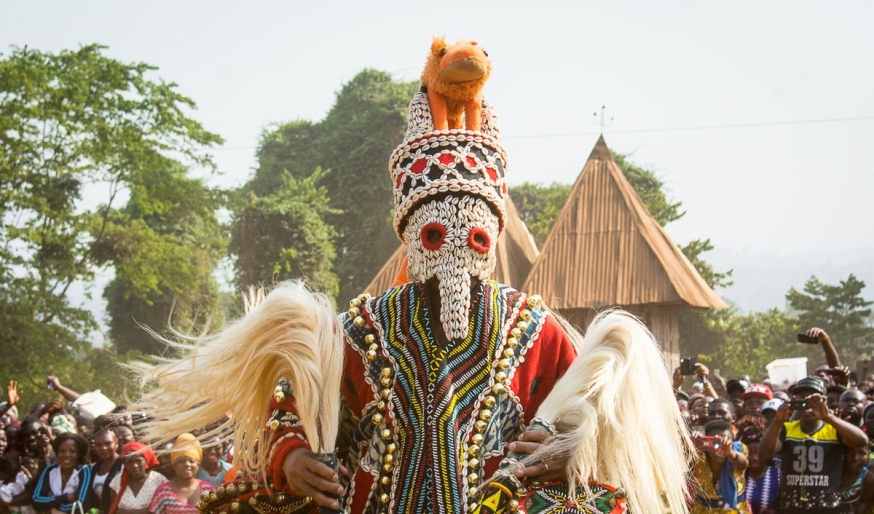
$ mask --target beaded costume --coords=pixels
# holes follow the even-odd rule
[[[150,436],[159,440],[188,425],[211,423],[232,409],[235,417],[202,437],[234,428],[235,459],[247,471],[202,498],[201,512],[280,514],[314,511],[315,503],[290,489],[282,466],[290,452],[303,447],[339,461],[352,475],[339,478],[346,492],[341,504],[349,514],[406,513],[626,513],[626,483],[604,484],[608,480],[630,481],[630,460],[652,470],[639,480],[645,495],[627,497],[632,504],[642,498],[672,505],[674,514],[684,513],[684,472],[682,424],[679,411],[651,424],[648,433],[627,443],[623,434],[647,421],[644,402],[667,411],[675,403],[656,343],[644,326],[630,315],[610,313],[591,326],[587,345],[535,295],[530,296],[488,279],[496,265],[495,248],[506,221],[507,161],[495,115],[489,104],[480,98],[478,130],[435,130],[425,86],[411,101],[407,135],[389,159],[395,206],[393,228],[406,247],[408,280],[374,297],[365,294],[353,299],[337,323],[327,301],[298,284],[282,284],[267,296],[255,298],[246,316],[210,341],[192,349],[189,356],[157,367],[147,375],[161,386],[143,399],[151,403],[156,421],[149,424]],[[508,454],[507,446],[533,425],[553,431],[557,443],[539,447],[558,449],[558,454],[527,457],[567,463],[567,475],[575,481],[542,484],[518,480],[511,474],[526,457]],[[316,413],[336,410],[319,404],[324,397],[330,406],[338,388],[343,399],[337,423],[317,425]],[[262,392],[283,375],[271,398],[247,399],[245,390]],[[325,445],[326,426],[337,434],[335,445]],[[334,389],[319,370],[339,375]],[[580,450],[596,458],[594,467],[579,459]],[[611,413],[620,401],[629,405],[629,413]],[[343,347],[341,365],[327,349]],[[563,412],[561,405],[579,406],[579,411]],[[204,392],[190,395],[192,382]],[[629,385],[617,389],[612,377]],[[256,371],[256,385],[245,382]],[[266,406],[266,417],[253,407]]]

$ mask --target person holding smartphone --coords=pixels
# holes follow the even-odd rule
[[[696,438],[696,445],[702,451],[703,457],[694,468],[692,474],[697,483],[695,494],[695,504],[690,511],[690,514],[720,513],[749,514],[750,512],[746,499],[745,480],[745,471],[748,465],[748,449],[740,442],[735,442],[732,424],[725,419],[717,419],[708,422],[705,426],[705,437]]]
[[[780,512],[787,514],[838,514],[843,512],[841,505],[841,484],[844,456],[848,448],[863,448],[867,446],[867,438],[861,430],[836,416],[827,409],[824,384],[818,377],[807,377],[800,380],[793,390],[793,400],[779,407],[774,423],[767,430],[758,448],[758,460],[767,461],[779,453],[782,462],[780,501]],[[793,410],[797,413],[795,421],[789,421]]]

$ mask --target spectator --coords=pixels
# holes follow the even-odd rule
[[[54,458],[51,454],[51,445],[52,439],[49,431],[40,418],[29,416],[22,422],[21,431],[21,440],[23,453],[28,456],[37,460],[42,468]]]
[[[747,467],[747,451],[741,442],[735,442],[731,424],[723,420],[716,420],[706,423],[705,435],[718,437],[722,445],[715,451],[707,451],[691,473],[699,486],[695,496],[695,503],[689,514],[700,514],[722,512],[736,514],[749,514],[746,498],[744,473]]]
[[[157,471],[163,475],[169,480],[173,480],[176,476],[171,463],[171,451],[173,446],[173,442],[167,442],[155,448],[159,464]]]
[[[733,405],[735,409],[735,412],[743,412],[743,401],[741,397],[746,388],[747,385],[736,379],[732,379],[727,382],[726,389],[727,398]]]
[[[773,391],[772,394],[773,398],[782,400],[783,402],[787,402],[791,399],[788,394],[784,391]]]
[[[0,457],[4,456],[7,452],[8,444],[8,439],[7,434],[5,426],[4,429],[0,430]]]
[[[53,438],[61,433],[78,433],[78,430],[66,413],[61,412],[55,415],[51,419],[51,427]]]
[[[866,398],[864,394],[857,389],[848,389],[840,396],[836,413],[840,418],[856,426],[862,426],[862,411],[866,403]]]
[[[113,419],[118,420],[119,424],[125,425],[129,427],[133,427],[134,421],[132,413],[128,411],[126,405],[118,405],[112,410],[111,415]]]
[[[827,406],[832,412],[836,411],[839,407],[839,401],[842,394],[847,391],[847,388],[841,385],[837,384],[827,385],[826,392]]]
[[[21,448],[20,425],[8,425],[3,430],[3,436],[6,441],[6,446],[4,452],[8,453],[12,453],[17,456],[21,456]]]
[[[50,511],[58,510],[65,513],[71,513],[76,503],[80,504],[84,512],[91,508],[91,469],[85,462],[85,458],[88,452],[88,444],[82,436],[74,433],[61,433],[52,443],[54,451],[57,456],[58,464],[49,465],[40,475],[33,498],[33,506],[36,511]]]
[[[766,462],[779,453],[782,460],[780,502],[780,512],[786,514],[815,513],[822,514],[838,514],[843,511],[840,506],[841,477],[846,449],[867,447],[867,439],[862,431],[837,417],[826,408],[825,385],[817,377],[809,377],[799,380],[792,392],[796,400],[806,400],[806,408],[796,405],[798,420],[790,421],[790,404],[784,404],[778,410],[774,424],[768,429],[760,444],[758,458]]]
[[[118,454],[118,440],[114,430],[108,429],[96,433],[92,439],[92,447],[97,461],[91,466],[92,484],[92,491],[94,496],[93,503],[101,512],[106,513],[112,504],[107,487],[122,470],[122,460]]]
[[[117,436],[119,448],[127,444],[135,441],[135,437],[133,429],[129,425],[123,424],[117,424],[113,427]]]
[[[756,417],[761,415],[762,408],[766,402],[772,399],[772,390],[766,385],[757,383],[749,385],[741,396],[743,403],[743,417],[750,416]]]
[[[200,480],[208,482],[214,488],[222,484],[224,478],[224,474],[231,468],[230,464],[222,459],[223,447],[217,437],[211,437],[204,441],[207,447],[205,448],[202,462],[195,476]]]
[[[768,429],[774,421],[776,416],[777,411],[784,402],[783,400],[778,398],[774,398],[763,405],[761,412],[762,417],[765,425],[765,429]]]
[[[149,509],[150,514],[199,514],[196,505],[202,493],[210,491],[212,487],[209,483],[194,478],[202,457],[202,450],[200,444],[192,434],[182,434],[177,439],[171,452],[171,462],[176,474],[175,478],[158,486],[153,496]]]
[[[23,493],[27,484],[28,477],[20,471],[21,467],[19,457],[11,453],[5,453],[0,458],[0,510],[7,510],[14,497]]]
[[[690,398],[688,403],[690,414],[690,425],[692,428],[693,432],[703,433],[703,429],[707,419],[707,414],[709,406],[713,399],[702,394],[693,394]]]
[[[164,476],[154,470],[158,465],[158,461],[153,452],[144,443],[134,442],[124,446],[122,450],[122,458],[124,462],[124,472],[115,477],[109,485],[107,490],[112,499],[108,514],[140,514],[148,511],[157,488],[168,480]]]
[[[748,506],[752,514],[776,514],[780,481],[780,465],[772,461],[761,461],[758,456],[758,449],[765,430],[764,418],[747,416],[738,423],[738,431],[741,442],[747,447],[749,454],[749,464],[746,474],[746,486]]]
[[[710,403],[708,407],[707,422],[719,419],[728,422],[729,424],[733,424],[735,420],[735,414],[733,404],[726,399],[722,398],[717,398]]]
[[[869,472],[866,465],[868,456],[867,448],[849,448],[845,456],[842,480],[841,504],[852,509],[844,511],[856,514],[869,514],[874,500],[874,473]]]

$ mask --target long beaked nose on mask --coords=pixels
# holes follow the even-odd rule
[[[404,240],[407,245],[408,274],[412,280],[424,282],[435,276],[438,281],[441,304],[440,321],[449,340],[463,340],[468,334],[472,279],[486,280],[496,267],[495,246],[499,232],[499,220],[484,200],[470,196],[447,196],[429,201],[416,208],[404,230]]]

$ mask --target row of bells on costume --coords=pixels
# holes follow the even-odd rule
[[[203,493],[196,507],[200,512],[207,513],[213,512],[242,513],[254,511],[260,514],[291,514],[297,511],[308,507],[311,503],[311,498],[288,495],[281,491],[269,492],[273,485],[271,479],[267,480],[266,488],[256,482],[243,479],[221,486],[212,491]]]

